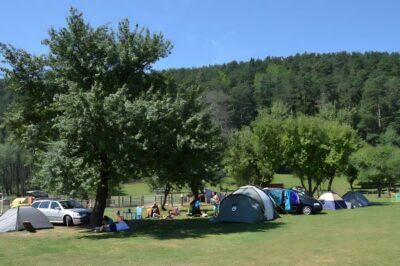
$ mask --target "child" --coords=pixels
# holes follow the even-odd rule
[[[168,213],[166,217],[164,218],[167,219],[173,219],[174,217],[174,216],[171,210],[168,210]]]

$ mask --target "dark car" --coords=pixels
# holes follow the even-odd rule
[[[307,215],[313,213],[317,213],[321,211],[322,211],[323,208],[322,203],[315,199],[304,194],[300,193],[298,193],[300,201],[300,203],[297,210],[295,211],[298,213],[302,213]]]
[[[266,188],[262,190],[268,195],[275,201],[276,205],[276,210],[280,213],[302,213],[307,215],[320,212],[323,208],[321,202],[313,198],[308,196],[304,193],[289,189],[273,188]]]

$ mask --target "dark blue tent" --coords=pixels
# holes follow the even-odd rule
[[[369,206],[370,204],[370,203],[366,197],[361,193],[359,192],[350,191],[345,194],[342,197],[349,206],[351,206],[351,208],[355,208]]]

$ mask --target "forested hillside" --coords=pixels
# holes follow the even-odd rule
[[[382,53],[378,52],[358,53],[341,52],[328,54],[304,54],[287,57],[269,57],[264,60],[253,60],[239,63],[235,61],[226,64],[190,69],[176,69],[165,71],[176,79],[178,83],[199,85],[204,89],[205,99],[212,108],[214,116],[220,125],[225,136],[234,128],[239,128],[250,123],[256,116],[259,108],[270,107],[274,101],[281,101],[288,105],[289,109],[292,113],[303,113],[309,115],[319,115],[326,118],[334,118],[348,123],[354,127],[365,140],[372,144],[383,142],[389,142],[397,144],[397,134],[400,130],[399,104],[400,94],[400,53]]]

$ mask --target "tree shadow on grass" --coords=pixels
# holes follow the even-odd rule
[[[90,233],[86,231],[84,236],[79,237],[94,240],[116,238],[122,238],[144,236],[150,237],[161,240],[192,238],[201,238],[210,235],[218,235],[245,232],[262,232],[280,227],[284,225],[284,223],[277,221],[261,222],[253,224],[231,223],[220,223],[214,224],[209,222],[209,219],[196,218],[192,219],[160,220],[144,220],[130,221],[129,224],[132,229],[130,231],[114,233]]]

